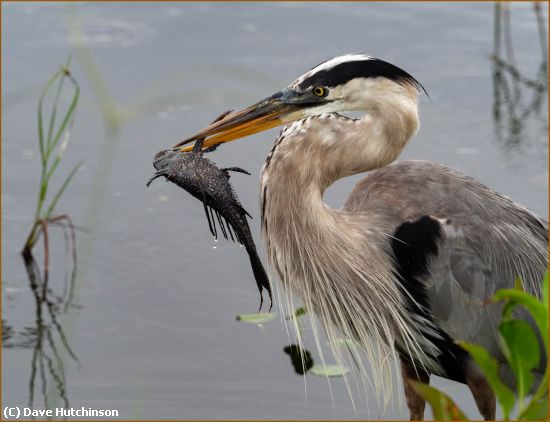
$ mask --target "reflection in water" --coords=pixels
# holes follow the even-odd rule
[[[73,285],[68,279],[63,294],[59,295],[51,289],[48,283],[46,267],[41,271],[30,249],[25,249],[22,253],[31,288],[35,301],[35,326],[27,327],[17,334],[6,321],[2,320],[3,347],[10,348],[32,348],[31,370],[29,382],[29,394],[28,407],[33,408],[37,386],[37,376],[40,381],[40,389],[43,399],[43,404],[46,409],[51,409],[48,391],[49,382],[53,382],[55,391],[63,402],[65,408],[69,408],[69,403],[66,388],[64,361],[63,356],[67,354],[78,364],[78,359],[69,344],[59,321],[60,314],[64,313],[70,302],[71,292]]]
[[[300,346],[293,344],[287,346],[283,349],[285,353],[289,355],[291,359],[292,364],[296,373],[300,375],[304,375],[314,364],[314,360],[311,356],[311,353],[306,349],[301,349]]]
[[[517,146],[522,142],[520,137],[525,126],[525,120],[533,116],[545,122],[547,127],[546,114],[542,112],[547,90],[548,56],[546,28],[541,3],[533,2],[533,8],[536,19],[541,56],[537,72],[534,78],[526,76],[518,67],[515,57],[512,36],[510,4],[497,2],[494,7],[494,49],[492,57],[493,67],[493,94],[494,98],[493,113],[498,139],[503,141],[507,146]]]

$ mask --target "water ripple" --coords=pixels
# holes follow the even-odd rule
[[[74,45],[106,45],[122,47],[130,47],[156,35],[156,31],[146,24],[138,22],[130,22],[125,20],[119,19],[92,17],[84,17],[73,23],[68,23],[62,26],[59,30],[60,37]],[[75,31],[73,25],[79,25],[78,31]]]

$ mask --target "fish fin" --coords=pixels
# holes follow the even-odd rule
[[[253,219],[253,217],[245,210],[247,209],[243,209],[245,208],[241,206],[242,209],[246,215],[247,216],[251,219]]]
[[[229,177],[228,171],[231,171],[243,173],[248,175],[252,175],[249,172],[241,168],[237,167],[228,167],[230,168],[226,168],[222,169],[228,176]]]
[[[215,151],[222,144],[221,142],[216,144],[215,144],[206,148],[201,152],[206,153],[207,153]]]
[[[238,202],[236,202],[236,205],[240,207],[240,208],[246,216],[247,216],[251,219],[253,219],[253,218],[243,206]]]
[[[160,171],[155,173],[154,174],[148,181],[147,180],[146,187],[149,187],[152,182],[156,179],[163,176],[167,177],[166,173],[164,171]]]
[[[251,219],[253,219],[253,218],[243,206],[240,202],[240,201],[234,199],[233,202],[233,206],[237,207],[241,212]]]
[[[225,239],[228,240],[228,238],[224,223],[224,219],[222,215],[217,211],[215,211],[218,221],[220,228]]]
[[[208,207],[205,202],[204,204],[203,202],[204,209],[207,219],[209,227],[209,229],[212,235],[217,239],[214,226],[213,228],[213,223],[211,220],[209,212]]]
[[[217,233],[216,224],[214,218],[214,212],[215,212],[212,207],[208,207],[210,215],[210,217],[212,221],[212,224],[214,237],[217,241]]]
[[[227,226],[227,230],[230,236],[232,241],[235,242],[235,237],[234,239],[233,230],[231,224],[229,224],[229,221],[228,223],[226,219]]]
[[[197,139],[194,144],[192,150],[192,152],[198,154],[202,156],[203,152],[202,150],[202,146],[205,140],[205,138],[199,138],[201,139]]]
[[[221,120],[227,116],[229,114],[233,112],[233,110],[228,110],[218,116],[217,118],[213,120],[211,124],[215,123]],[[201,152],[206,153],[212,152],[216,150],[221,144],[222,143],[219,143],[208,147],[201,151]],[[200,147],[202,150],[202,141]],[[204,141],[204,138],[201,140]]]

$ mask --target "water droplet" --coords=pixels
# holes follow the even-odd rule
[[[214,244],[212,248],[215,249],[218,247],[215,245]]]
[[[242,244],[240,244],[241,249],[244,245]]]
[[[217,237],[216,239],[215,237],[214,242],[217,243],[218,241]]]

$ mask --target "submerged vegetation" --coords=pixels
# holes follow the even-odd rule
[[[315,375],[325,377],[342,377],[348,373],[349,369],[341,365],[329,364],[314,364],[314,360],[310,351],[297,344],[291,344],[283,347],[283,352],[289,356],[295,373],[299,375],[304,375],[309,371]],[[267,322],[276,318],[274,313],[259,312],[255,314],[238,314],[235,320],[258,325],[260,327]],[[299,307],[291,315],[286,317],[285,319],[292,322],[302,337],[304,329],[300,318],[308,313],[305,307]],[[342,338],[338,340],[338,346],[342,346],[349,347],[351,340]]]

